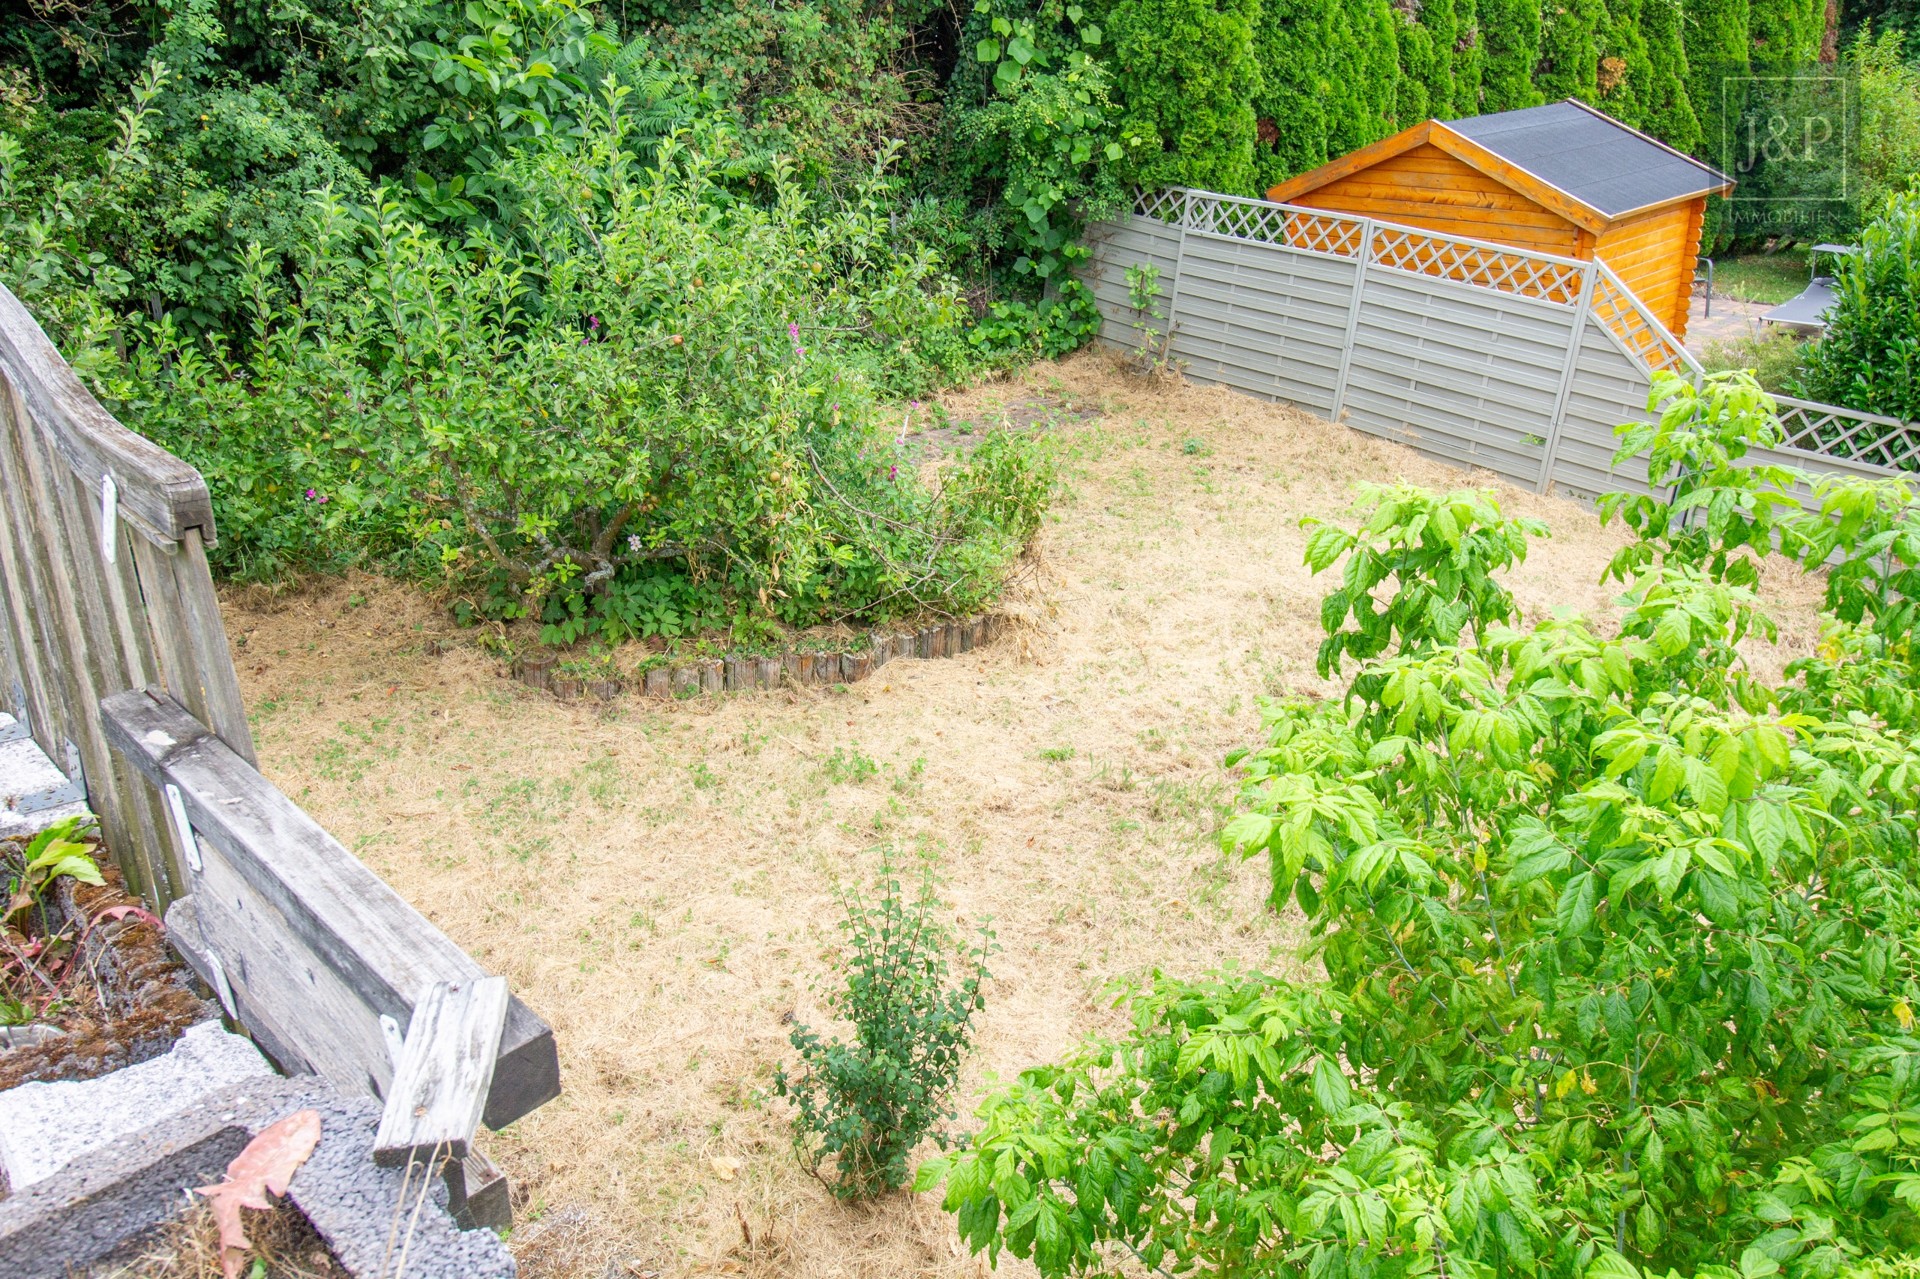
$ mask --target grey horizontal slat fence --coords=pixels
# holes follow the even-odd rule
[[[1487,469],[1516,484],[1586,500],[1613,489],[1648,491],[1641,458],[1613,467],[1616,424],[1644,420],[1655,368],[1698,379],[1703,369],[1603,263],[1578,261],[1346,215],[1184,189],[1140,193],[1130,214],[1090,229],[1091,259],[1082,273],[1102,313],[1102,339],[1132,350],[1150,333],[1192,378],[1294,405],[1464,467]],[[1883,476],[1920,463],[1920,429],[1897,420],[1781,398],[1786,445],[1754,456],[1814,473]],[[1158,268],[1157,316],[1136,311],[1126,277],[1129,267]]]

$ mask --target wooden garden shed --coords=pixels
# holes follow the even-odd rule
[[[1269,189],[1275,202],[1353,214],[1442,233],[1585,260],[1599,257],[1675,336],[1684,339],[1707,196],[1729,192],[1734,184],[1726,175],[1570,98],[1557,103],[1448,122],[1428,120]]]

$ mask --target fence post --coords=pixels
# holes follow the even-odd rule
[[[1597,263],[1590,261],[1584,270],[1581,288],[1576,300],[1567,352],[1544,445],[1540,471],[1535,491],[1546,494],[1550,488],[1568,400],[1591,310],[1592,301],[1598,278]]]
[[[1371,258],[1376,228],[1374,219],[1364,219],[1364,230],[1357,258],[1347,326],[1329,417],[1332,422],[1339,423],[1342,415],[1367,274],[1367,268]]]
[[[1188,229],[1193,217],[1195,193],[1189,189],[1182,192],[1179,226],[1179,234],[1176,245],[1174,276],[1168,295],[1165,336],[1163,350],[1167,357],[1172,357],[1180,282],[1184,269],[1184,249]]]

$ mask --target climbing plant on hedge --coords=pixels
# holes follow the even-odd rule
[[[991,224],[1013,251],[1011,269],[1030,296],[999,301],[971,336],[977,346],[999,350],[1022,347],[1050,357],[1066,353],[1097,332],[1099,320],[1088,290],[1068,273],[1089,252],[1080,241],[1085,219],[1112,214],[1125,203],[1118,175],[1122,156],[1106,67],[1096,57],[1106,34],[1079,4],[1032,6],[981,1],[962,32],[971,79],[954,89],[949,115],[957,180],[968,188],[999,193]]]

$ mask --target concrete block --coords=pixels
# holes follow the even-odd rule
[[[321,1115],[321,1141],[290,1183],[289,1196],[350,1274],[367,1278],[394,1271],[400,1248],[405,1246],[407,1279],[512,1279],[516,1266],[501,1240],[489,1230],[461,1231],[447,1213],[447,1186],[438,1176],[423,1181],[422,1169],[380,1169],[371,1159],[382,1106],[371,1097],[343,1095],[312,1075],[286,1079],[275,1076],[247,1081],[201,1099],[200,1105],[82,1158],[0,1204],[0,1279],[54,1279],[113,1254],[134,1236],[151,1229],[188,1206],[190,1188],[221,1181],[226,1166],[255,1133],[302,1108],[316,1109]],[[415,1213],[424,1184],[429,1202]]]
[[[274,1074],[250,1041],[226,1032],[218,1022],[209,1021],[190,1027],[167,1054],[90,1080],[23,1084],[0,1093],[0,1165],[15,1193],[46,1179],[72,1161],[181,1112],[200,1107],[208,1096],[236,1084]]]

